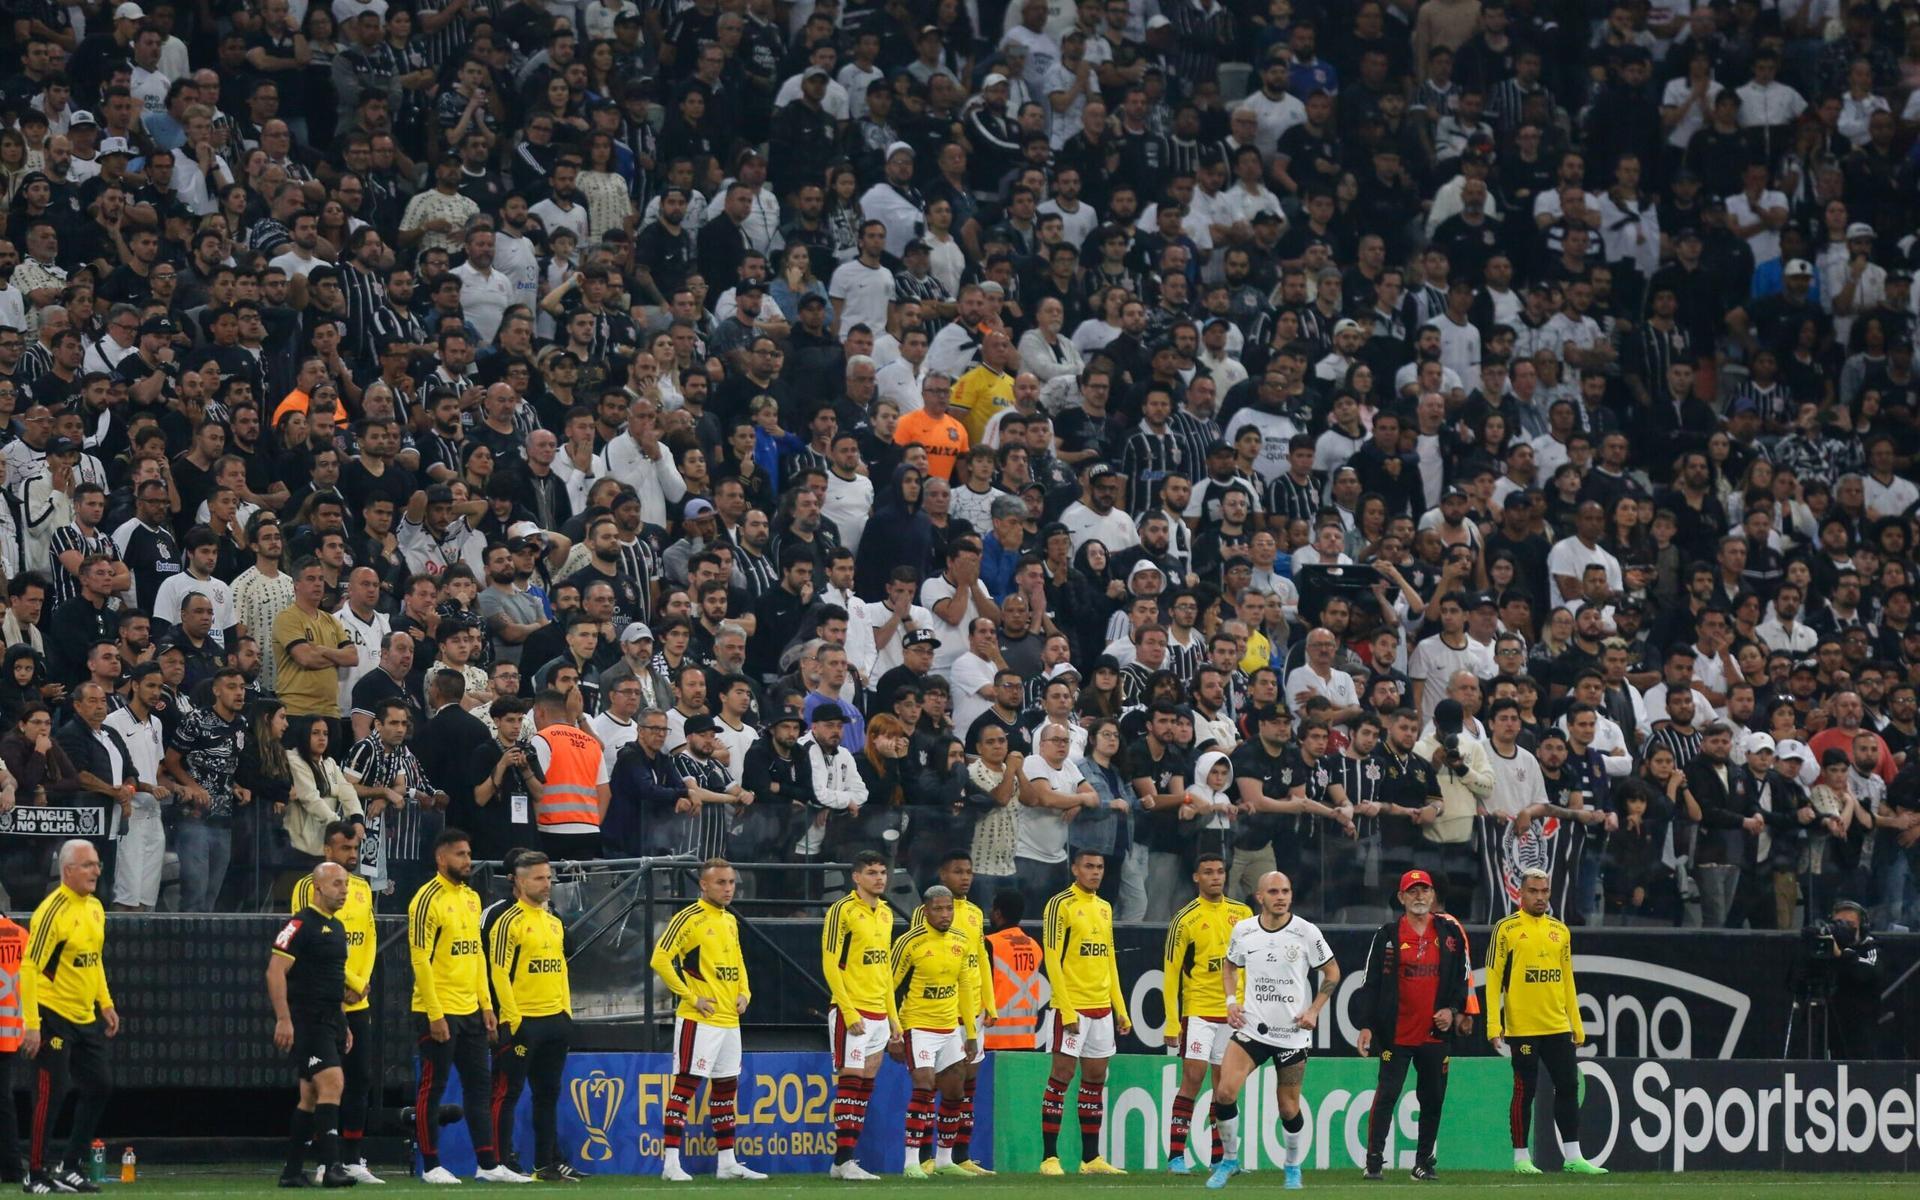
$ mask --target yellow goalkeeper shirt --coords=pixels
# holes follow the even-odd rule
[[[1111,905],[1098,895],[1075,884],[1054,896],[1046,905],[1043,934],[1044,965],[1052,990],[1051,1006],[1065,1019],[1075,1019],[1083,1009],[1097,1013],[1110,1010],[1124,1021],[1126,1012],[1113,941]]]
[[[651,966],[679,999],[676,1016],[715,1026],[736,1027],[740,1024],[738,999],[751,994],[735,916],[702,898],[673,916],[656,944],[651,957]],[[713,1013],[701,1015],[696,1003],[703,997],[713,1001]]]
[[[511,1033],[517,1030],[522,1018],[571,1014],[569,974],[565,950],[565,928],[559,918],[546,909],[519,900],[505,910],[494,923],[488,942],[488,963],[501,1021]]]
[[[846,1023],[885,1016],[898,1021],[889,954],[892,941],[893,911],[883,900],[870,905],[852,891],[829,908],[822,932],[823,971],[834,1001]]]
[[[989,1017],[997,1017],[991,957],[985,942],[985,913],[981,908],[965,898],[956,897],[954,901],[954,917],[950,929],[961,934],[967,941],[970,963],[977,973],[976,992],[980,1003]],[[915,909],[909,924],[909,932],[926,926],[924,904]]]
[[[487,968],[480,925],[481,907],[479,897],[471,888],[437,874],[412,898],[408,914],[409,951],[414,977],[410,1009],[436,1021],[448,1015],[467,1016],[478,1012],[487,990]]]
[[[1167,1037],[1179,1037],[1184,1018],[1191,1016],[1220,1021],[1227,1016],[1222,966],[1235,924],[1253,915],[1248,905],[1222,897],[1215,901],[1197,897],[1178,912],[1171,923],[1165,945],[1164,972],[1167,1015],[1164,1030]],[[1239,992],[1244,995],[1244,971],[1238,976]]]
[[[1521,911],[1497,924],[1490,939],[1486,978],[1487,993],[1486,1036],[1525,1037],[1572,1032],[1576,1044],[1584,1040],[1571,961],[1571,934],[1567,926],[1551,916],[1533,916]]]
[[[976,1037],[975,1015],[979,1009],[977,970],[965,936],[953,927],[942,933],[925,924],[910,929],[891,949],[892,975],[901,1023],[904,1028],[946,1032],[959,1027],[969,1039]]]

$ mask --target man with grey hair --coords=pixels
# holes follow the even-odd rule
[[[65,841],[57,854],[61,884],[37,906],[28,924],[28,944],[19,966],[20,992],[37,996],[37,1003],[25,1006],[23,1047],[34,1064],[34,1103],[27,1192],[36,1194],[93,1189],[81,1164],[113,1088],[107,1043],[120,1031],[120,1021],[104,972],[105,918],[97,892],[102,867],[97,849],[85,838]],[[79,1093],[62,1160],[48,1162],[48,1143],[71,1090]]]
[[[1100,800],[1077,766],[1067,758],[1072,738],[1066,726],[1048,723],[1038,730],[1037,752],[1022,761],[1015,845],[1015,865],[1020,889],[1031,908],[1039,909],[1068,884],[1068,833],[1071,821],[1080,810],[1097,808]]]
[[[139,310],[132,304],[114,304],[109,312],[104,333],[100,339],[89,346],[83,361],[83,373],[99,372],[112,375],[122,360],[137,350],[141,319]]]
[[[605,755],[616,756],[623,747],[637,739],[637,726],[633,720],[643,704],[643,685],[632,667],[623,662],[602,672],[599,678],[604,709],[589,720],[590,731],[600,740]]]

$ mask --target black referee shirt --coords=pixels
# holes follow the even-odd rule
[[[337,915],[328,916],[307,905],[292,917],[274,937],[273,952],[294,960],[287,976],[287,996],[290,1015],[298,1022],[341,1024],[348,951],[346,929]]]

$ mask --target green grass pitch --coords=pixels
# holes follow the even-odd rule
[[[1356,1174],[1307,1171],[1304,1179],[1306,1193],[1343,1200],[1410,1190],[1444,1200],[1465,1200],[1491,1192],[1536,1193],[1550,1188],[1571,1200],[1575,1193],[1597,1192],[1622,1199],[1664,1195],[1680,1200],[1886,1200],[1912,1192],[1914,1179],[1896,1174],[1798,1174],[1775,1172],[1620,1174],[1594,1179],[1551,1175],[1532,1180],[1491,1172],[1444,1173],[1440,1183],[1415,1185],[1403,1171],[1378,1184],[1366,1184]],[[910,1185],[916,1196],[953,1197],[966,1193],[1005,1195],[1055,1190],[1073,1194],[1178,1189],[1206,1195],[1203,1176],[1176,1177],[1159,1172],[1122,1177],[1045,1179],[1030,1174],[959,1181],[931,1180]],[[157,1168],[143,1171],[135,1185],[107,1184],[106,1196],[222,1197],[273,1193],[277,1168],[264,1164],[257,1167]],[[779,1196],[830,1192],[892,1194],[907,1181],[889,1178],[870,1188],[817,1176],[777,1176],[763,1183],[720,1183],[704,1178],[671,1190]],[[528,1184],[545,1193],[592,1193],[634,1189],[665,1190],[659,1179],[609,1176],[574,1185]],[[356,1188],[361,1195],[423,1192],[448,1193],[448,1188],[432,1188],[394,1172],[382,1173],[386,1186]],[[1280,1194],[1280,1171],[1235,1177],[1227,1193]],[[492,1195],[507,1189],[466,1181],[462,1186]]]

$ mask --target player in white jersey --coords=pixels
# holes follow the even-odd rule
[[[1238,1120],[1237,1098],[1251,1072],[1269,1060],[1275,1064],[1277,1105],[1283,1129],[1285,1189],[1302,1188],[1301,1167],[1308,1145],[1300,1095],[1312,1037],[1320,1015],[1340,981],[1340,969],[1320,929],[1291,911],[1293,888],[1287,875],[1276,871],[1262,875],[1256,895],[1259,912],[1235,925],[1223,968],[1228,1023],[1235,1031],[1216,1075],[1212,1114],[1216,1127],[1226,1130]],[[1208,1180],[1208,1188],[1222,1188],[1239,1169],[1238,1159],[1222,1159]],[[1244,971],[1244,1003],[1234,1000]],[[1318,987],[1309,992],[1310,974],[1319,971]]]

